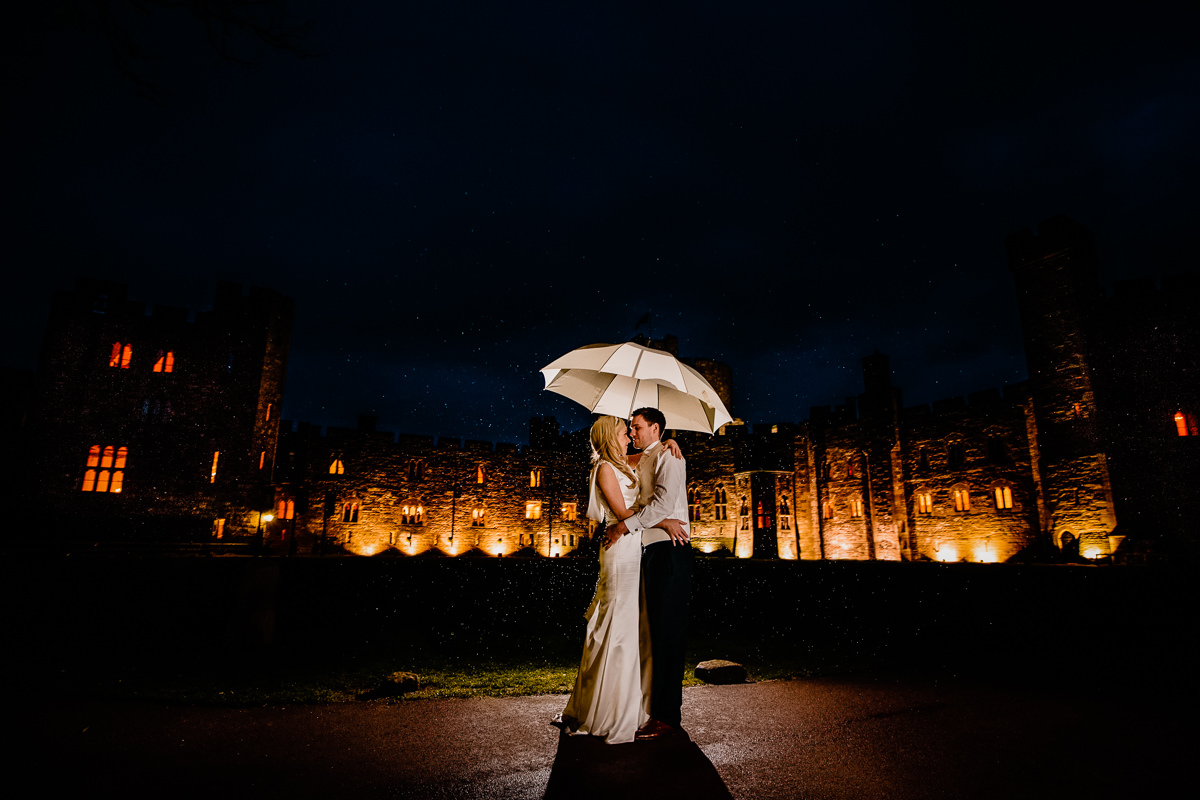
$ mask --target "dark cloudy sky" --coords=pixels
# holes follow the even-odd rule
[[[184,10],[130,16],[129,33],[146,54],[134,68],[161,91],[161,105],[140,98],[95,27],[72,28],[29,6],[4,33],[5,366],[34,368],[51,292],[82,273],[126,281],[135,299],[205,309],[217,278],[274,287],[296,299],[297,320],[284,409],[287,418],[351,425],[356,413],[375,413],[387,429],[509,441],[524,441],[529,416],[551,413],[570,428],[588,422],[566,399],[541,391],[540,367],[576,345],[627,340],[649,310],[655,335],[679,335],[682,354],[722,359],[735,368],[734,414],[754,423],[805,419],[809,408],[861,392],[860,357],[877,349],[891,355],[895,380],[912,404],[1021,380],[1026,376],[1003,237],[1063,212],[1096,231],[1103,280],[1196,271],[1200,118],[1200,26],[1194,3],[1130,3],[1113,12],[1070,2],[510,3],[339,3],[314,1],[289,5],[294,21],[311,23],[304,58],[233,39],[253,68],[222,60]]]

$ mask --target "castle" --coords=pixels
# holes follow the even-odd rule
[[[677,434],[688,458],[693,544],[700,552],[759,558],[1004,562],[1040,551],[1095,558],[1113,555],[1127,536],[1165,550],[1195,551],[1196,479],[1200,472],[1200,369],[1195,276],[1122,284],[1107,298],[1096,280],[1096,249],[1090,231],[1061,215],[1007,238],[1008,258],[1018,296],[1029,381],[921,406],[904,407],[883,353],[863,358],[864,392],[838,406],[813,408],[803,424],[728,425],[717,435]],[[214,308],[191,319],[181,310],[156,308],[152,315],[126,299],[125,286],[81,279],[73,290],[56,296],[32,398],[26,445],[41,455],[24,490],[57,504],[71,525],[114,530],[135,527],[236,542],[260,536],[276,551],[407,555],[566,556],[576,552],[595,532],[586,519],[588,460],[586,433],[561,434],[553,418],[534,418],[528,446],[380,432],[367,416],[352,430],[278,421],[292,315],[291,301],[270,291],[219,284]],[[728,403],[733,375],[726,364],[692,359]],[[676,340],[654,343],[676,352]]]

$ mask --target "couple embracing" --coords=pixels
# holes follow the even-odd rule
[[[655,407],[635,410],[628,433],[625,420],[609,416],[599,418],[591,428],[592,462],[588,517],[606,524],[596,594],[586,614],[587,627],[582,659],[572,696],[557,721],[570,732],[598,736],[612,745],[681,732],[682,683],[693,558],[688,523],[685,462],[675,442],[661,443],[666,417]],[[626,457],[630,434],[638,455]]]

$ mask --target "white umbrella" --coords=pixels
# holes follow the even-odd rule
[[[541,370],[546,382],[545,389],[561,394],[581,404],[593,412],[628,419],[633,411],[642,407],[655,407],[665,415],[668,429],[691,430],[712,433],[732,419],[713,387],[694,369],[680,362],[670,353],[631,343],[617,344],[594,344],[579,348],[557,359]]]

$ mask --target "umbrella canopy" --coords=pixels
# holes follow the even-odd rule
[[[668,428],[712,433],[732,419],[713,387],[695,370],[666,352],[627,342],[622,344],[594,344],[575,349],[541,369],[546,383],[545,388],[574,400],[595,413],[629,419],[632,411],[642,407],[655,407],[665,415]]]

